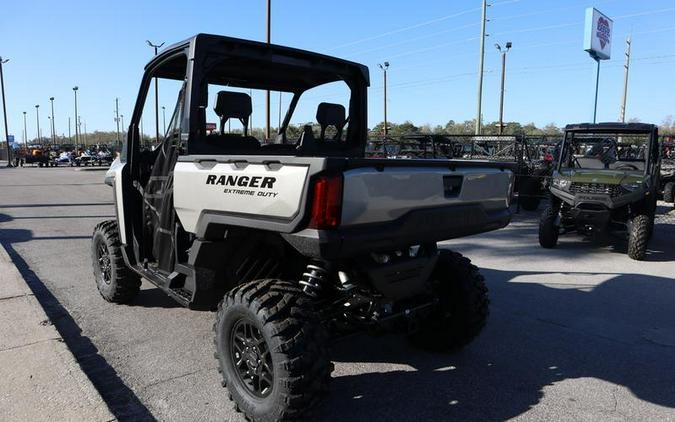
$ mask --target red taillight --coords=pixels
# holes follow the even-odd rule
[[[342,176],[334,177],[322,177],[317,179],[314,186],[314,190],[311,216],[310,227],[318,229],[330,229],[338,226],[341,212],[342,190]]]

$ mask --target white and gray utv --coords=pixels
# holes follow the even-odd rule
[[[144,277],[184,306],[195,309],[217,309],[215,325],[215,353],[223,380],[237,408],[253,421],[292,420],[311,408],[326,391],[330,378],[329,339],[358,331],[399,330],[408,333],[417,345],[451,351],[470,342],[485,326],[489,300],[483,278],[466,257],[437,247],[437,242],[502,228],[510,222],[509,204],[513,173],[499,164],[472,161],[366,159],[368,69],[362,65],[306,51],[226,37],[201,34],[165,49],[147,65],[123,152],[111,168],[106,181],[114,187],[117,219],[99,224],[94,231],[92,248],[95,278],[100,294],[108,301],[123,303],[133,300]],[[164,136],[149,148],[138,130],[154,78],[179,84],[176,106]],[[253,92],[281,92],[290,104],[274,140],[260,141],[249,132]],[[338,84],[346,93],[341,104],[318,101],[309,115],[307,101],[336,96],[321,88]],[[317,123],[292,134],[294,116],[316,116]],[[218,118],[216,130],[207,120]]]

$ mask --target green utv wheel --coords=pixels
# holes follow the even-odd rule
[[[98,224],[94,230],[92,240],[92,258],[93,270],[98,290],[102,297],[108,302],[121,303],[128,303],[138,294],[141,283],[140,277],[126,266],[123,259],[117,224],[113,219]]]
[[[628,256],[635,260],[643,260],[646,254],[647,244],[650,237],[650,233],[653,228],[653,217],[647,214],[640,214],[634,217],[633,217],[629,224]]]
[[[665,184],[663,194],[663,199],[665,202],[672,203],[675,201],[675,182],[669,182]]]
[[[559,227],[556,223],[558,213],[558,209],[550,206],[545,209],[540,218],[539,229],[539,243],[544,248],[554,248],[557,244],[559,233]]]
[[[332,366],[328,355],[327,336],[314,311],[312,302],[296,284],[279,280],[269,279],[253,281],[239,286],[228,292],[219,305],[214,326],[215,338],[215,356],[223,379],[222,383],[229,391],[229,397],[235,404],[235,409],[244,413],[248,420],[258,422],[294,420],[316,405],[320,398],[327,392]]]
[[[436,351],[451,351],[459,349],[472,341],[482,330],[489,314],[489,302],[488,291],[483,278],[478,269],[469,259],[456,252],[442,250],[432,276],[435,292],[439,300],[436,310],[420,323],[421,329],[410,337],[412,343],[425,349]]]

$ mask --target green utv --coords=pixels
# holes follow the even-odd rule
[[[628,231],[628,256],[636,260],[644,259],[648,242],[653,231],[660,172],[660,156],[657,127],[651,124],[635,123],[600,123],[596,124],[575,124],[566,126],[561,153],[554,168],[550,188],[550,204],[541,216],[539,228],[539,244],[545,248],[552,248],[556,246],[559,235],[574,231],[587,236],[618,230]]]

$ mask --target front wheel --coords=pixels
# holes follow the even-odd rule
[[[556,208],[550,206],[545,209],[540,218],[539,229],[539,243],[544,248],[554,248],[557,244],[559,233],[559,227],[556,223],[558,212]]]
[[[426,349],[442,351],[450,351],[459,349],[472,341],[482,330],[489,314],[489,302],[488,291],[483,278],[478,269],[469,259],[456,252],[442,250],[432,277],[438,301],[437,309],[421,322],[421,327],[419,331],[411,335],[411,342]]]
[[[237,287],[228,293],[219,305],[214,326],[215,336],[215,356],[223,379],[222,384],[228,388],[230,399],[234,401],[236,410],[243,412],[248,420],[256,422],[294,420],[313,407],[327,390],[331,369],[328,353],[326,334],[317,317],[311,301],[296,284],[278,280],[256,280]]]
[[[639,214],[630,221],[629,229],[628,252],[629,257],[635,260],[643,260],[646,254],[647,244],[650,237],[650,233],[653,227],[653,217],[646,214]]]
[[[141,283],[140,277],[126,266],[123,258],[117,225],[116,221],[108,220],[97,225],[94,230],[92,240],[92,258],[93,270],[98,290],[103,298],[107,301],[117,303],[128,303],[138,294]]]

